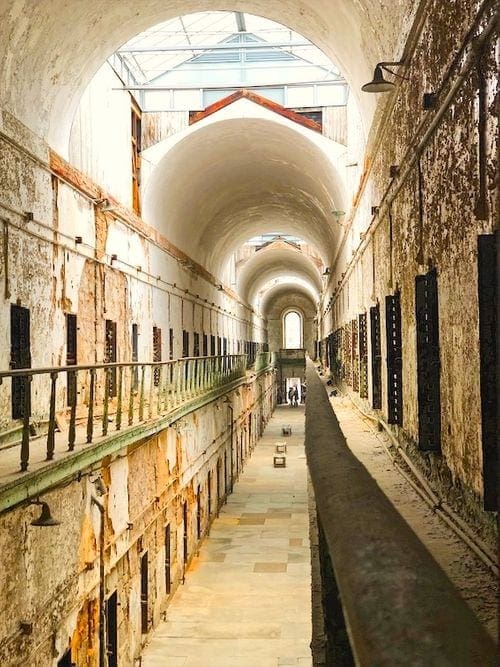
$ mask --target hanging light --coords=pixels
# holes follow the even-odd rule
[[[363,92],[372,93],[388,92],[394,89],[395,85],[393,82],[385,79],[382,70],[384,70],[394,75],[404,79],[406,77],[402,77],[386,67],[390,65],[395,66],[404,64],[404,61],[396,61],[394,62],[380,62],[376,65],[373,76],[373,79],[369,82],[363,85],[361,89]]]
[[[37,501],[31,501],[29,505],[37,505],[41,506],[41,511],[40,515],[38,519],[34,519],[31,523],[32,526],[51,526],[60,525],[61,522],[57,520],[52,517],[49,505],[45,502],[36,500]]]

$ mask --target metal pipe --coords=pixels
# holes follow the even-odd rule
[[[193,85],[189,86],[185,85],[155,86],[140,84],[132,86],[128,85],[120,87],[113,87],[112,90],[127,91],[132,91],[136,90],[143,91],[158,91],[181,90],[208,90],[243,89],[250,90],[254,88],[265,89],[284,85],[282,81],[278,81],[271,83],[266,82],[258,83],[254,83],[247,85],[214,84],[198,85]],[[285,85],[289,88],[311,85],[319,86],[332,85],[337,85],[346,86],[346,80],[333,79],[335,80],[326,80],[314,81],[310,80],[299,82],[288,83]]]
[[[358,261],[368,246],[374,233],[391,203],[393,202],[408,178],[414,165],[431,139],[439,123],[451,104],[476,61],[476,51],[482,48],[487,39],[493,34],[497,28],[496,15],[489,22],[482,32],[474,41],[471,49],[451,87],[424,133],[422,137],[418,142],[414,140],[410,141],[400,161],[401,166],[396,185],[394,186],[395,181],[391,181],[383,195],[377,212],[368,228],[364,233],[364,238],[356,250],[346,269],[345,274],[335,292],[334,303],[337,299],[339,292],[345,284],[354,266]],[[417,127],[417,133],[422,129],[426,119]],[[336,253],[336,258],[343,245],[342,242]],[[443,80],[447,80],[452,76],[448,73]],[[404,163],[409,157],[409,161],[405,166]]]
[[[101,522],[99,538],[99,667],[106,667],[106,624],[105,601],[105,579],[104,556],[104,546],[105,510],[103,505],[95,496],[91,495],[91,501],[99,510],[101,518]]]
[[[292,48],[299,47],[311,47],[316,48],[313,43],[305,42],[280,42],[272,43],[268,42],[262,43],[253,43],[249,42],[243,43],[234,42],[236,43],[229,43],[210,45],[204,44],[164,46],[154,46],[154,45],[143,47],[126,46],[118,49],[117,54],[128,53],[155,53],[172,52],[195,51],[231,51],[244,49],[247,50],[266,50],[270,48],[283,48],[288,47]]]

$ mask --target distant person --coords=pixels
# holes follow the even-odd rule
[[[293,397],[293,403],[294,407],[298,406],[299,393],[298,390],[297,386],[294,386]]]
[[[294,395],[295,391],[294,387],[291,386],[288,391],[288,397],[290,404],[291,407],[295,406],[294,405]]]
[[[305,384],[301,384],[301,403],[305,403],[306,395],[306,388]]]

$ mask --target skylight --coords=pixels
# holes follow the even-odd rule
[[[176,18],[153,27],[135,37],[123,46],[111,57],[110,62],[122,79],[126,88],[133,93],[142,109],[151,111],[172,110],[199,110],[241,88],[247,88],[291,108],[346,104],[347,85],[337,68],[322,52],[300,34],[270,20],[239,12],[222,12],[218,11],[192,14]]]

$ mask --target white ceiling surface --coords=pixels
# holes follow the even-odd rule
[[[84,89],[98,69],[111,54],[134,36],[155,25],[181,15],[214,9],[213,2],[204,0],[62,0],[0,0],[0,105],[12,113],[63,155],[67,154],[70,129],[74,114]],[[374,0],[218,0],[216,9],[243,12],[265,17],[288,26],[312,42],[336,63],[359,101],[366,132],[370,124],[378,96],[361,94],[358,89],[365,81],[370,80],[375,62],[396,57],[409,25],[408,15],[414,10],[415,0],[391,0],[390,13],[385,3]]]
[[[318,300],[322,287],[320,271],[313,261],[299,250],[282,243],[275,243],[267,248],[259,250],[250,259],[246,261],[238,275],[236,288],[239,295],[249,303],[253,303],[260,290],[275,278],[286,275],[303,279],[314,287],[316,300]]]
[[[242,99],[193,126],[180,135],[144,152],[143,164],[148,161],[152,170],[143,191],[143,219],[159,229],[176,245],[218,275],[223,274],[229,256],[243,243],[258,234],[273,232],[298,235],[315,248],[325,264],[329,265],[339,239],[339,228],[331,212],[336,209],[346,210],[347,198],[337,164],[345,148],[246,99]]]
[[[261,298],[260,311],[263,317],[268,317],[276,301],[281,297],[285,296],[289,298],[292,305],[295,297],[300,295],[308,299],[310,303],[312,312],[316,312],[316,300],[311,291],[306,285],[296,282],[285,282],[269,286]]]

